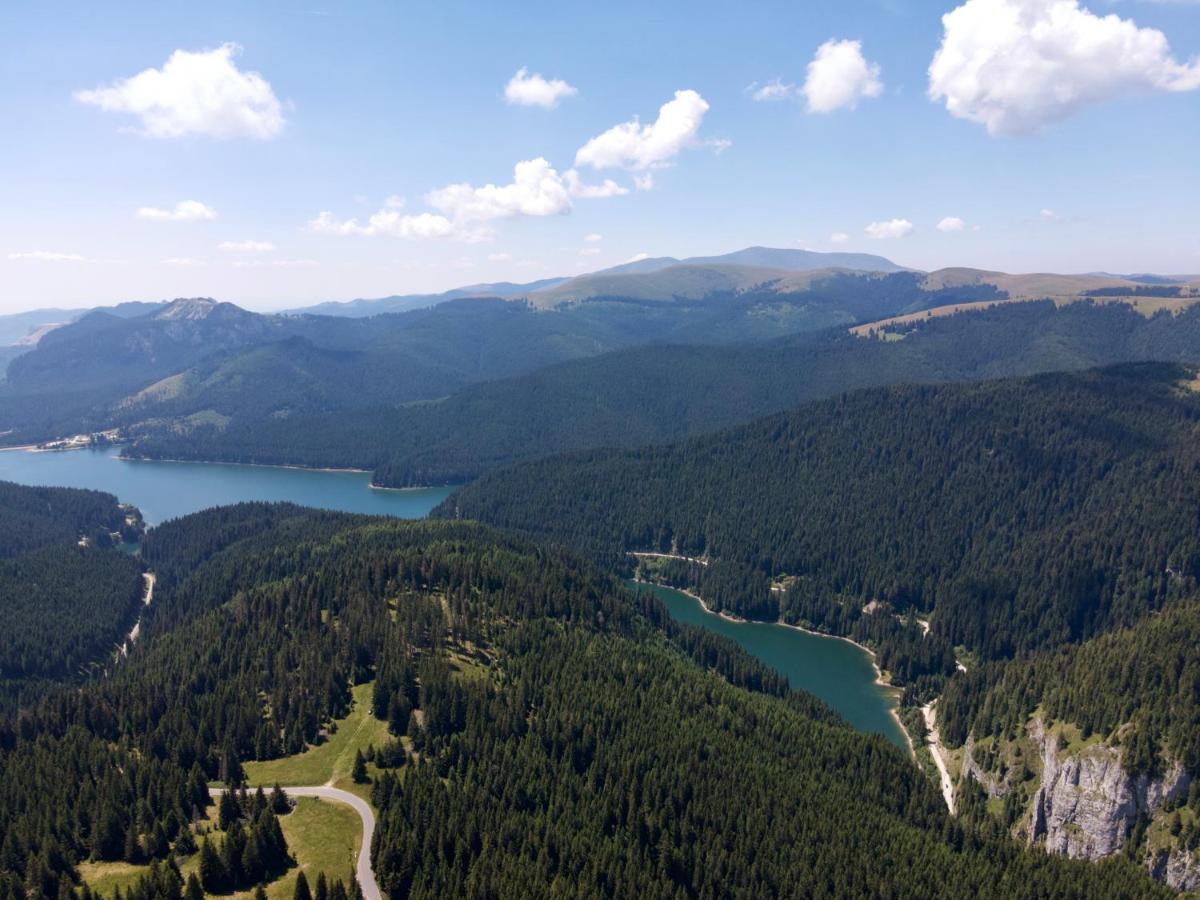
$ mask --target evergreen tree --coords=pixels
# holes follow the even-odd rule
[[[367,783],[369,780],[366,762],[360,749],[356,753],[352,771],[352,778],[354,783],[361,784]]]
[[[313,900],[309,887],[307,879],[303,871],[298,874],[293,896],[293,900]]]

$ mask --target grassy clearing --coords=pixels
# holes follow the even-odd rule
[[[355,859],[361,844],[362,824],[356,813],[347,806],[315,798],[296,798],[296,809],[279,819],[290,851],[297,864],[281,877],[267,886],[269,900],[291,900],[298,873],[303,870],[313,888],[318,871],[324,871],[331,880],[341,878],[348,886],[353,876]],[[84,862],[77,867],[81,878],[93,891],[111,897],[118,887],[124,894],[143,875],[149,872],[149,866],[117,862]],[[198,853],[179,862],[179,868],[184,879],[197,870]],[[211,837],[219,842],[221,833],[215,830],[215,805],[209,807],[210,817],[199,824],[212,830]],[[242,898],[252,897],[252,890],[227,896]]]
[[[363,795],[362,786],[353,784],[351,774],[356,753],[361,750],[365,755],[368,745],[381,746],[389,739],[387,723],[375,719],[371,714],[371,700],[375,683],[371,682],[353,688],[353,704],[349,715],[335,722],[336,729],[323,744],[311,747],[299,754],[274,760],[244,763],[244,767],[248,781],[251,785],[311,786],[328,784]]]
[[[331,881],[340,878],[349,886],[353,878],[354,864],[361,842],[362,824],[357,814],[348,806],[316,798],[297,798],[295,811],[279,820],[290,850],[298,865],[268,886],[267,893],[270,900],[288,900],[292,897],[299,872],[304,872],[311,888],[315,888],[316,875],[323,870]],[[252,896],[248,893],[240,896]]]

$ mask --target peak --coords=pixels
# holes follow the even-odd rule
[[[157,319],[180,319],[197,320],[207,318],[217,310],[223,308],[238,309],[232,304],[222,303],[210,298],[179,298],[168,303],[154,315]]]

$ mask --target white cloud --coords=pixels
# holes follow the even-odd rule
[[[888,239],[904,237],[914,229],[913,223],[906,219],[896,218],[880,222],[872,222],[865,227],[865,234],[872,239]]]
[[[511,104],[526,106],[539,106],[547,109],[554,108],[562,99],[578,94],[577,89],[563,80],[554,79],[548,80],[539,74],[528,75],[528,69],[522,66],[507,83],[505,90],[506,101]]]
[[[483,222],[516,216],[545,216],[567,213],[571,208],[571,194],[565,181],[543,157],[519,162],[514,166],[514,177],[510,184],[498,186],[491,183],[477,188],[467,183],[453,184],[430,192],[426,198],[429,205],[459,222]]]
[[[169,221],[187,221],[210,220],[217,218],[217,212],[211,207],[198,201],[188,200],[177,202],[172,210],[153,207],[142,207],[138,209],[136,214],[138,218]]]
[[[748,89],[753,100],[759,102],[784,100],[793,98],[799,93],[799,89],[796,85],[783,82],[777,78],[762,85],[752,84]]]
[[[965,229],[966,224],[962,218],[953,216],[948,216],[940,220],[936,226],[939,231],[946,232],[960,232]]]
[[[85,257],[75,254],[37,250],[33,251],[12,253],[8,254],[8,259],[12,260],[52,262],[85,262]]]
[[[634,181],[635,189],[639,191],[648,191],[653,189],[655,185],[654,175],[648,172],[642,174],[634,175]]]
[[[570,169],[563,173],[563,177],[571,196],[583,199],[601,199],[628,194],[629,190],[610,179],[605,179],[600,185],[589,185],[584,183],[575,169]]]
[[[360,225],[356,219],[336,220],[330,211],[323,211],[308,223],[309,230],[323,234],[373,236],[389,236],[407,239],[457,238],[470,239],[469,234],[462,232],[447,217],[428,213],[401,215],[398,211],[385,209],[377,212],[370,217],[365,225]]]
[[[140,117],[142,135],[158,138],[172,138],[196,134],[225,139],[243,137],[264,140],[277,136],[284,127],[282,108],[270,84],[259,73],[239,71],[234,60],[241,48],[228,42],[217,49],[194,52],[175,50],[161,69],[149,69],[109,86],[75,92],[75,100],[108,111],[129,113]]]
[[[582,256],[596,256],[601,253],[601,249],[597,247],[589,247],[580,248],[579,253]]]
[[[253,268],[268,267],[289,269],[318,267],[319,263],[314,259],[283,259],[263,260],[259,259],[234,261],[233,265],[238,268]]]
[[[598,233],[590,233],[584,236],[584,241],[588,243],[597,243],[603,241],[603,236]]]
[[[807,68],[807,77],[801,90],[806,99],[808,112],[825,113],[842,108],[854,109],[860,99],[878,97],[883,91],[879,66],[866,60],[862,53],[861,41],[845,40],[830,40],[821,45]]]
[[[654,123],[642,126],[636,118],[615,126],[590,140],[576,152],[575,166],[587,165],[597,169],[619,167],[640,170],[667,165],[683,148],[696,144],[696,136],[709,105],[695,90],[675,91],[674,99],[663,104]]]
[[[1174,59],[1164,33],[1152,28],[1140,28],[1131,20],[1112,14],[1101,17],[1080,6],[1078,0],[969,0],[943,16],[944,36],[929,68],[929,96],[944,103],[953,116],[984,125],[992,135],[1029,133],[1067,117],[1083,107],[1132,91],[1188,91],[1200,88],[1200,58],[1182,64]]]
[[[1048,219],[1052,219],[1057,218],[1057,213],[1053,209],[1045,208],[1041,208],[1039,215],[1043,218]]]
[[[488,261],[493,262],[506,262],[511,261],[512,258],[510,254],[503,252],[489,254],[487,257]]]
[[[639,252],[628,259],[625,263],[629,263],[638,262],[650,258],[648,253],[644,252]]]
[[[403,196],[394,194],[387,197],[384,202],[384,207],[390,209],[401,209],[406,205],[406,201]]]
[[[191,267],[203,265],[202,261],[193,258],[183,257],[174,257],[161,260],[161,264],[170,266],[181,267]]]
[[[261,253],[274,251],[277,248],[272,243],[264,241],[246,240],[241,241],[224,241],[219,244],[218,248],[223,251],[242,253]]]
[[[846,243],[849,239],[849,234],[842,232],[835,232],[829,236],[832,243]]]

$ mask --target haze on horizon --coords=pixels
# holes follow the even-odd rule
[[[573,10],[538,4],[518,21],[500,8],[460,3],[405,9],[383,2],[324,9],[214,3],[201,9],[125,3],[119,13],[76,3],[52,15],[37,6],[7,7],[0,15],[0,107],[10,139],[0,144],[0,314],[46,306],[79,307],[138,299],[209,295],[259,309],[578,274],[637,257],[715,255],[753,244],[875,253],[922,270],[958,265],[1012,271],[1200,273],[1196,148],[1200,125],[1200,5],[1152,0],[861,0],[811,9],[769,3],[660,5],[652,17],[627,3]]]

